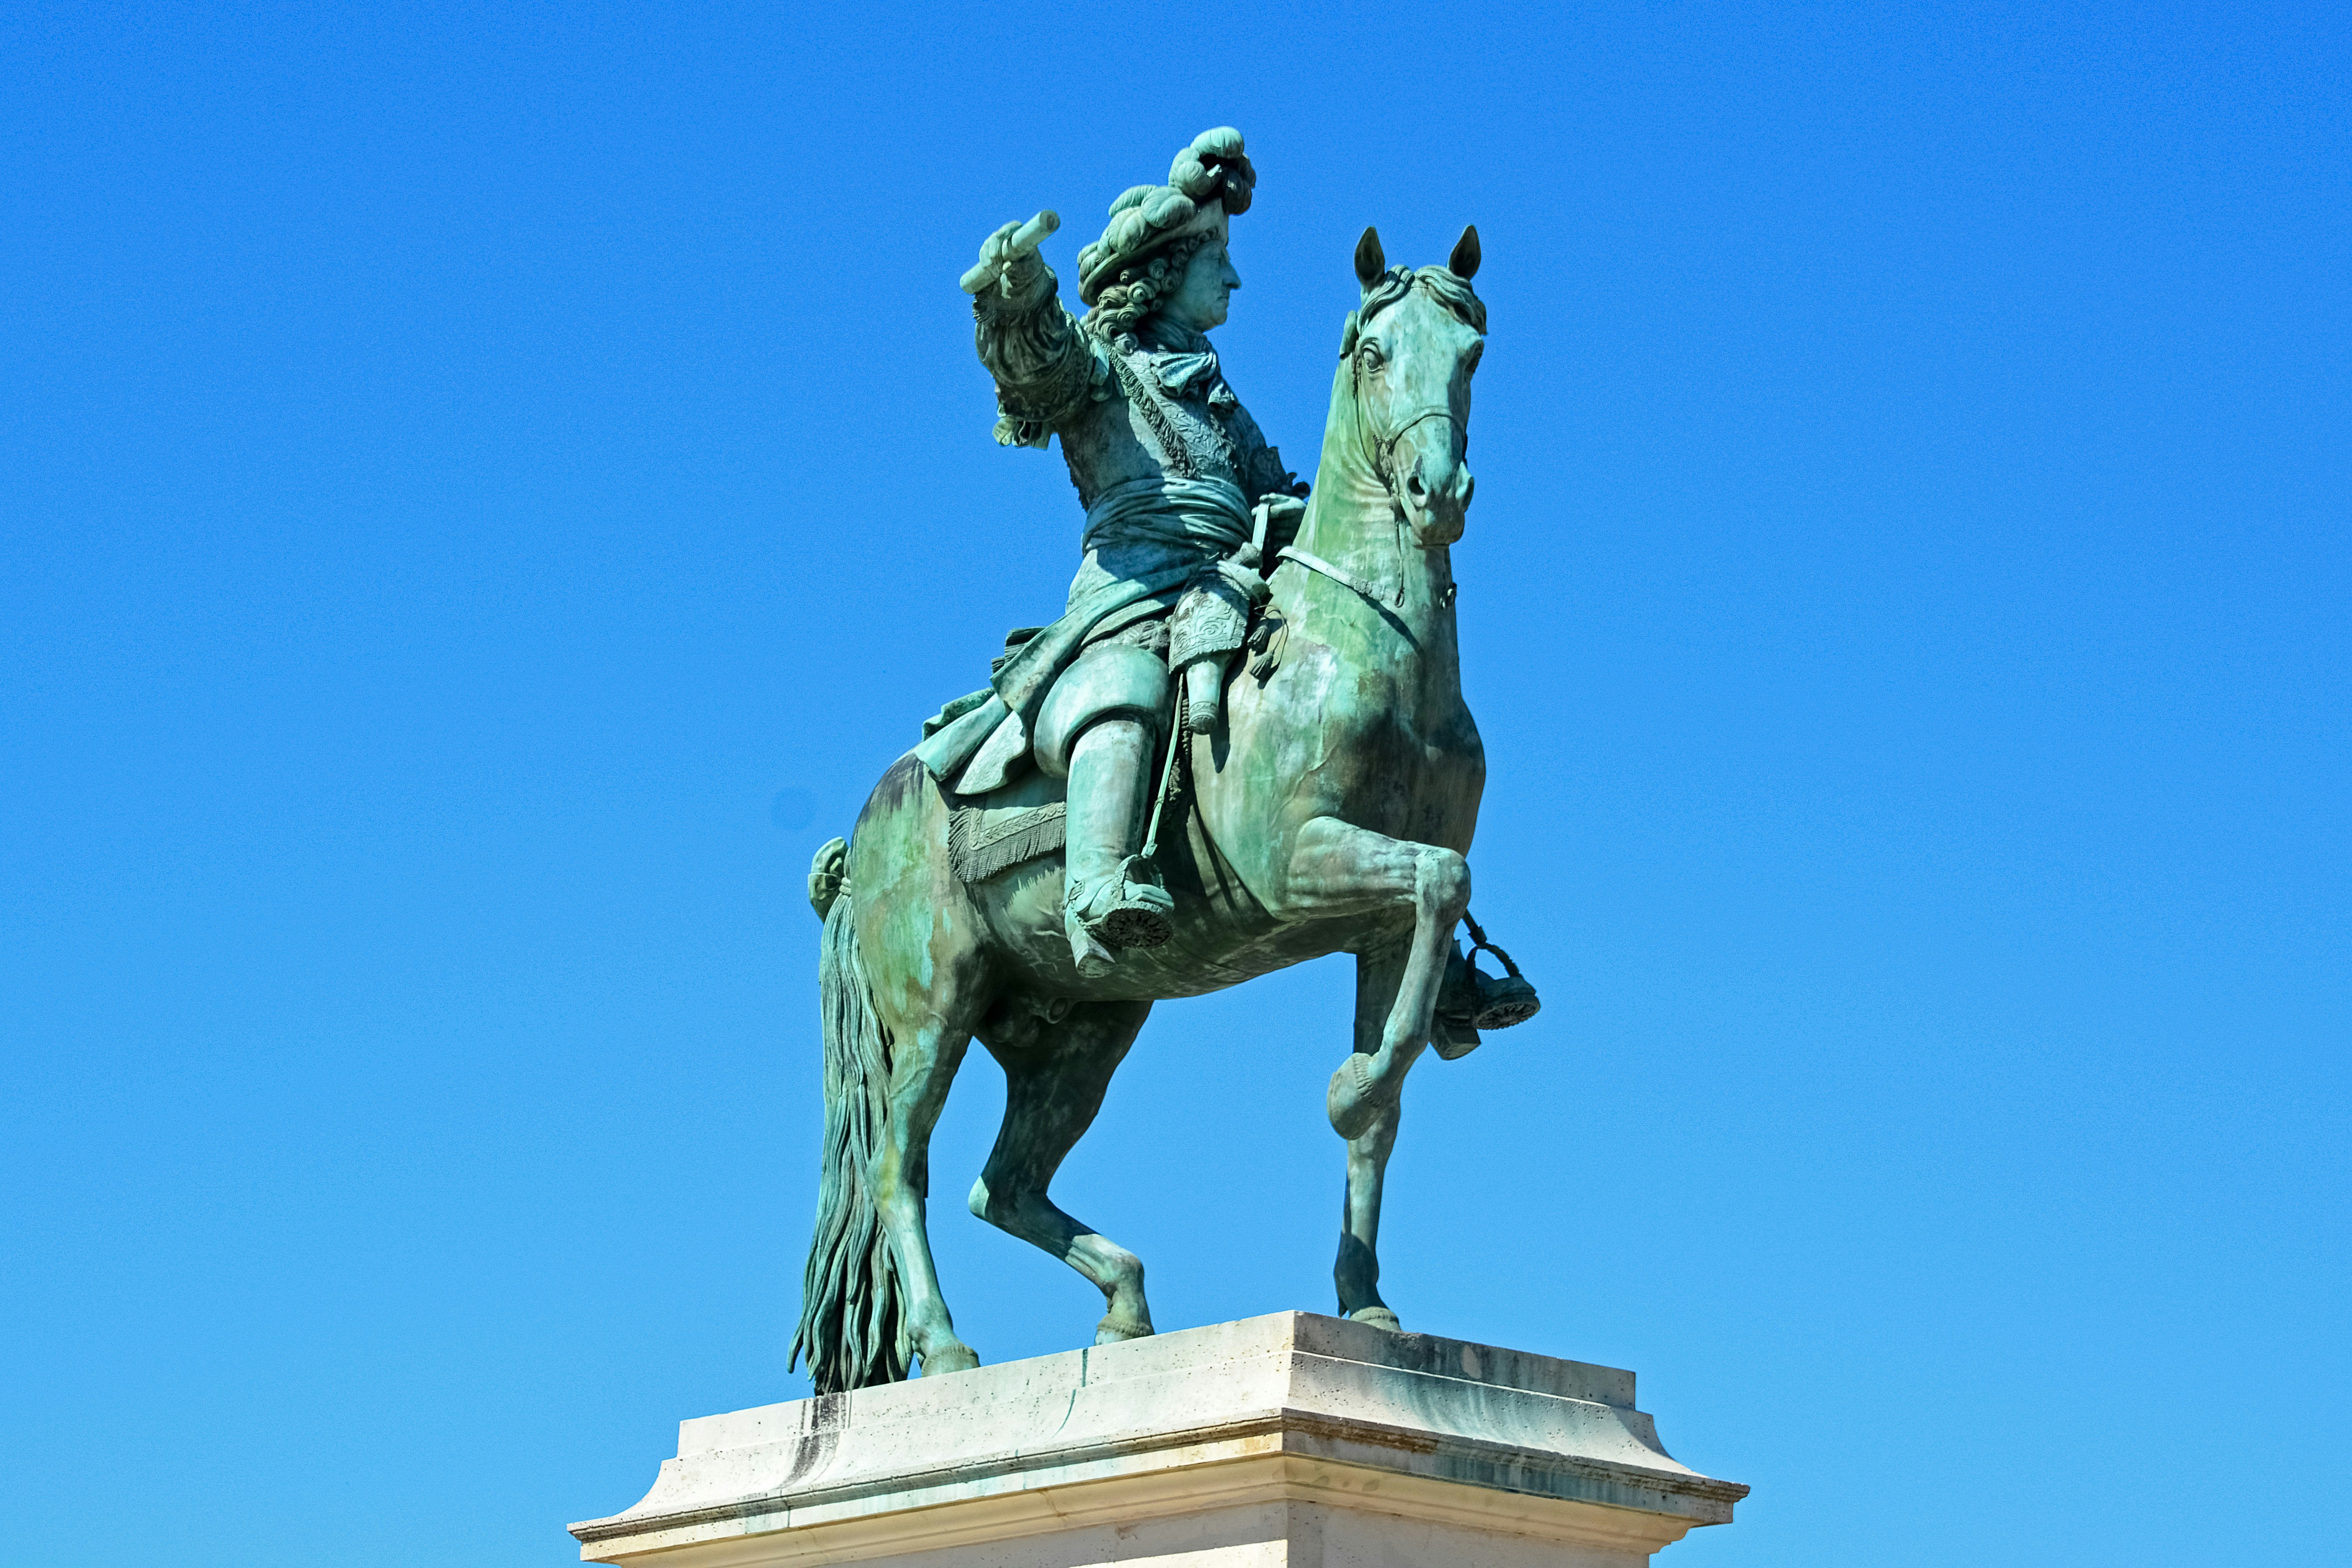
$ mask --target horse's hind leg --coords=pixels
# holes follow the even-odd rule
[[[972,1213],[1064,1260],[1103,1291],[1108,1310],[1097,1327],[1097,1344],[1152,1334],[1141,1260],[1055,1206],[1046,1193],[1060,1163],[1096,1117],[1110,1079],[1149,1014],[1150,1002],[1080,1003],[1057,1022],[1045,1023],[1016,1002],[982,1025],[982,1034],[1007,1071],[1007,1106],[999,1138],[969,1198]]]
[[[970,894],[947,864],[945,810],[919,761],[909,755],[887,773],[861,816],[848,860],[859,956],[885,1046],[873,1090],[883,1098],[866,1166],[866,1189],[887,1238],[900,1294],[905,1347],[921,1360],[923,1375],[974,1368],[978,1356],[957,1336],[939,1283],[926,1222],[929,1139],[993,983]]]
[[[1393,1330],[1402,1325],[1379,1293],[1378,1237],[1385,1172],[1401,1119],[1401,1095],[1380,1109],[1370,1126],[1349,1141],[1341,1230],[1334,1274],[1339,1314]],[[1355,1019],[1355,1051],[1369,1057],[1378,1051],[1408,963],[1408,952],[1402,945],[1358,956],[1358,992]]]
[[[889,1237],[906,1302],[906,1333],[924,1375],[971,1369],[979,1365],[978,1354],[957,1336],[939,1283],[926,1228],[929,1139],[971,1036],[942,1015],[928,1011],[905,1019],[888,1019],[893,1042],[887,1118],[881,1146],[876,1150],[867,1176],[877,1211]]]

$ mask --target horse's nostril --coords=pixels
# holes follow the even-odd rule
[[[1407,490],[1417,500],[1425,499],[1427,492],[1426,486],[1417,466],[1408,476],[1405,482]]]

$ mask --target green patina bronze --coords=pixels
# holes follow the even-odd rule
[[[1378,1291],[1377,1220],[1404,1076],[1426,1047],[1455,1058],[1537,1006],[1515,967],[1488,977],[1455,945],[1486,763],[1459,682],[1452,556],[1473,491],[1465,459],[1471,383],[1486,339],[1475,229],[1465,230],[1445,267],[1390,267],[1369,228],[1353,256],[1360,299],[1346,320],[1316,484],[1298,485],[1225,383],[1208,340],[1241,280],[1229,256],[1230,220],[1249,207],[1255,178],[1238,131],[1220,128],[1181,152],[1167,183],[1123,193],[1101,238],[1078,253],[1080,319],[1066,308],[1036,245],[1057,226],[1051,213],[996,231],[970,273],[979,353],[999,382],[999,442],[1040,447],[1057,435],[1086,513],[1082,563],[1059,620],[1013,633],[987,686],[945,706],[866,801],[852,836],[818,852],[809,894],[824,922],[821,965],[826,1115],[820,1207],[796,1344],[823,1393],[976,1365],[942,1299],[926,1232],[929,1138],[970,1040],[979,1038],[1008,1074],[1006,1119],[970,1202],[972,1212],[1064,1259],[1105,1293],[1098,1343],[1152,1333],[1139,1260],[1054,1205],[1046,1190],[1157,999],[1205,993],[1331,952],[1358,956],[1354,1046],[1331,1080],[1327,1110],[1348,1145],[1344,1224],[1335,1274],[1342,1313],[1396,1327]]]

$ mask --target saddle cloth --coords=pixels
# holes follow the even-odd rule
[[[1027,861],[1062,851],[1066,843],[1066,809],[1063,800],[1039,805],[994,806],[950,800],[948,848],[950,866],[957,878],[967,884],[983,882]]]

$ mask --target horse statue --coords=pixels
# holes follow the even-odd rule
[[[1472,894],[1467,862],[1486,773],[1481,738],[1460,690],[1453,559],[1474,487],[1465,460],[1472,379],[1485,345],[1486,310],[1471,286],[1481,251],[1473,227],[1441,267],[1390,267],[1370,228],[1353,256],[1361,301],[1347,320],[1315,484],[1291,541],[1278,549],[1244,649],[1223,673],[1222,707],[1207,732],[1164,719],[1153,762],[1161,784],[1147,851],[1173,904],[1167,940],[1127,950],[1107,974],[1081,973],[1066,930],[1061,853],[1000,854],[974,873],[976,842],[1011,823],[1048,820],[1063,781],[1034,772],[985,798],[953,796],[911,751],[885,772],[854,826],[817,853],[810,896],[824,923],[821,966],[825,1112],[819,1209],[795,1344],[822,1394],[978,1366],[978,1355],[956,1333],[927,1238],[928,1143],[970,1040],[979,1038],[1008,1077],[1004,1123],[970,1198],[971,1212],[1059,1258],[1097,1286],[1108,1302],[1096,1343],[1152,1334],[1140,1260],[1053,1203],[1051,1178],[1088,1124],[1156,1000],[1208,993],[1332,952],[1357,956],[1354,1046],[1329,1082],[1328,1119],[1347,1143],[1345,1225],[1334,1274],[1342,1314],[1394,1330],[1400,1323],[1379,1292],[1378,1224],[1404,1077],[1428,1047],[1450,1060],[1537,1006],[1518,971],[1489,979],[1454,944]]]

